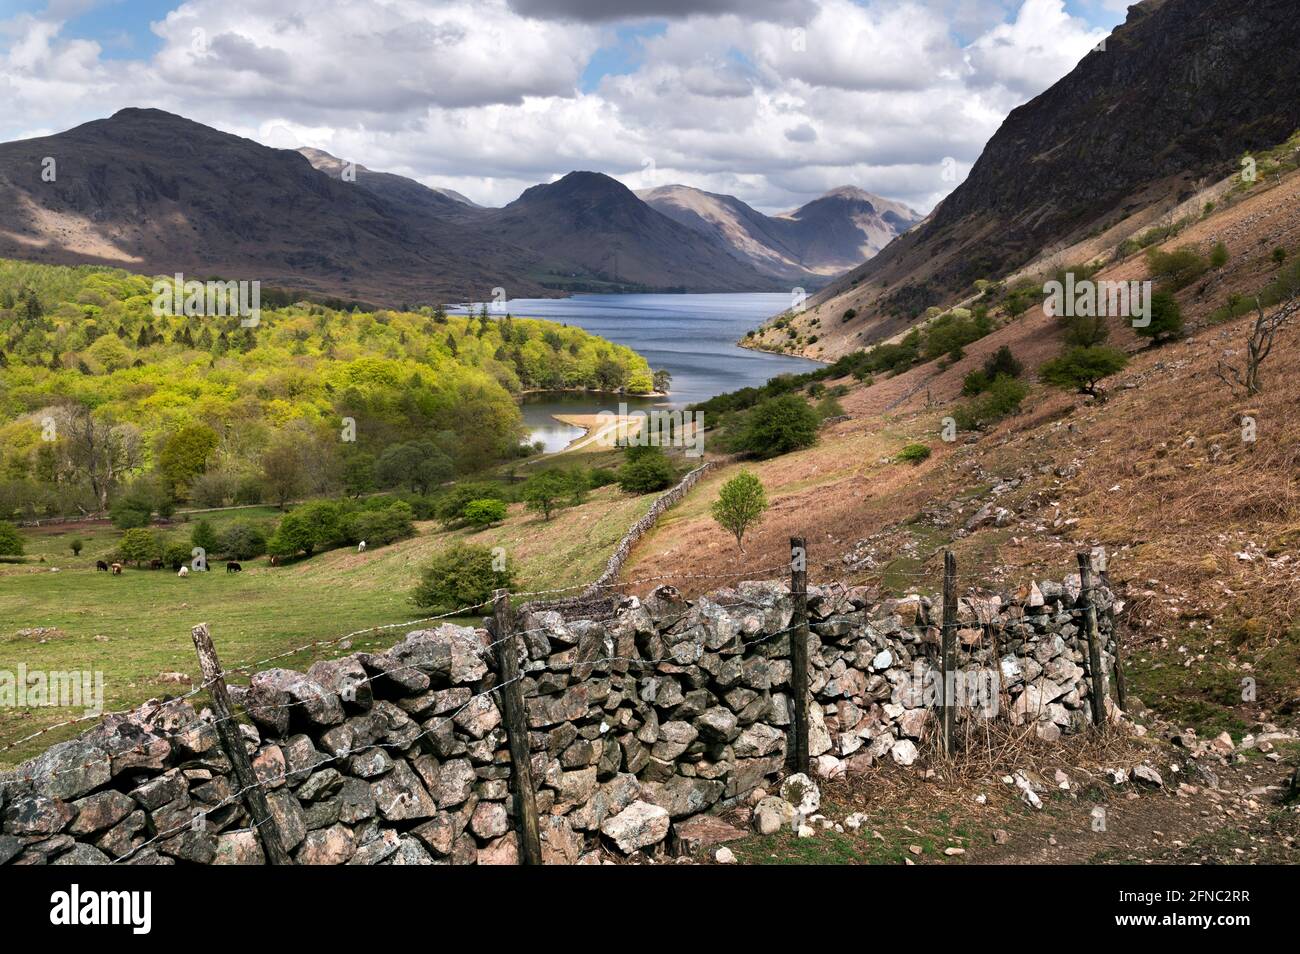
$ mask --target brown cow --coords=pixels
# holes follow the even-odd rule
[[[113,575],[121,575],[124,566],[120,563],[115,562],[111,566],[111,571]]]

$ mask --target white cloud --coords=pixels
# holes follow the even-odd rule
[[[956,184],[940,178],[944,157],[954,157],[963,175],[1007,113],[1066,73],[1102,34],[1067,14],[1061,0],[881,0],[865,5],[844,0],[771,1],[758,8],[726,0],[687,12],[677,0],[632,0],[616,8],[579,0],[395,0],[366,4],[340,0],[189,0],[153,25],[162,49],[149,60],[105,58],[98,43],[66,38],[56,11],[0,20],[0,140],[54,131],[131,106],[154,106],[275,146],[312,145],[366,165],[456,189],[485,204],[507,203],[528,186],[578,168],[609,172],[634,187],[678,181],[738,196],[767,210],[792,208],[832,187],[850,183],[927,209]],[[607,76],[590,93],[579,90],[582,74],[595,51],[613,41],[610,10],[623,17],[669,16],[661,35],[647,37],[634,73]]]

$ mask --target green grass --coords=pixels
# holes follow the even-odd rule
[[[96,555],[111,549],[119,534],[110,528],[78,529],[87,546],[78,560],[65,547],[74,532],[23,532],[33,558],[45,553],[47,562],[0,566],[0,669],[13,671],[20,662],[35,670],[103,670],[106,710],[126,709],[150,697],[187,691],[189,686],[159,681],[163,672],[198,673],[189,629],[199,622],[209,622],[214,642],[225,668],[257,661],[312,641],[331,639],[358,629],[403,622],[430,614],[411,605],[408,597],[421,567],[433,553],[461,539],[504,549],[516,567],[520,591],[573,585],[597,578],[621,534],[647,510],[655,496],[627,497],[611,487],[595,492],[585,505],[560,511],[548,523],[514,505],[506,522],[483,531],[440,531],[435,524],[421,524],[419,536],[359,554],[350,549],[336,550],[282,567],[270,567],[266,560],[243,561],[244,573],[226,574],[219,564],[213,572],[178,578],[174,572],[127,568],[120,577],[93,570]],[[80,715],[80,711],[44,709],[0,709],[0,747],[53,723]],[[275,661],[274,665],[302,669],[315,659],[392,645],[406,633],[402,627],[353,639],[350,650],[336,645]],[[85,725],[50,733],[0,755],[0,765],[12,765],[75,733]],[[21,631],[39,627],[56,629],[52,635],[18,635]]]

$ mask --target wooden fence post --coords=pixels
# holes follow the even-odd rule
[[[497,589],[494,593],[495,638],[498,643],[497,656],[502,684],[501,694],[509,749],[512,765],[511,779],[513,784],[515,812],[519,827],[522,863],[526,865],[539,865],[543,863],[540,842],[539,822],[532,774],[529,736],[518,659],[518,637],[514,630],[513,611],[507,589]]]
[[[804,537],[791,537],[791,592],[793,607],[790,638],[791,654],[791,690],[793,710],[794,744],[788,759],[791,772],[807,774],[810,765],[808,711],[809,701],[809,678],[807,604],[807,554]]]
[[[1108,558],[1104,548],[1098,546],[1094,551],[1095,563],[1100,582],[1111,592],[1111,601],[1107,612],[1114,649],[1114,666],[1115,684],[1118,706],[1122,711],[1128,712],[1126,678],[1122,658],[1121,635],[1114,608],[1114,592],[1111,586],[1108,570]]]
[[[273,816],[265,792],[257,778],[245,749],[243,739],[233,715],[229,694],[207,624],[202,623],[192,628],[192,639],[194,643],[215,719],[215,726],[222,746],[231,763],[246,806],[253,820],[267,860],[271,865],[290,865],[295,864],[283,846],[278,825]]]
[[[1091,558],[1087,552],[1079,552],[1077,556],[1080,572],[1081,583],[1080,604],[1083,610],[1089,653],[1089,663],[1091,682],[1091,701],[1094,725],[1099,729],[1104,729],[1106,722],[1105,702],[1107,694],[1102,664],[1100,641],[1098,629],[1096,610],[1092,600],[1091,583]]]
[[[956,588],[956,556],[949,550],[944,550],[944,563],[941,646],[941,667],[943,690],[943,700],[941,732],[943,753],[947,756],[952,755],[955,723],[956,640],[957,605]]]

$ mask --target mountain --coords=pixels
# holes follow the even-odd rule
[[[489,240],[459,224],[435,217],[317,170],[298,152],[270,148],[159,110],[130,108],[59,134],[0,145],[0,207],[11,211],[0,233],[0,255],[47,262],[108,264],[153,274],[177,272],[261,281],[265,284],[383,304],[483,298],[509,274],[519,294],[545,294],[545,289],[524,274],[541,266],[538,254]],[[42,181],[44,156],[56,159],[54,182]]]
[[[996,279],[1032,261],[1041,252],[1064,248],[1156,203],[1190,198],[1207,176],[1228,177],[1246,152],[1279,144],[1300,126],[1300,58],[1293,55],[1300,36],[1294,0],[1261,0],[1244,7],[1219,0],[1149,0],[1130,7],[1126,22],[1054,86],[1009,114],[961,185],[921,224],[862,266],[836,280],[810,302],[836,317],[822,326],[817,354],[830,357],[901,331],[929,306],[948,304],[969,293],[975,279]],[[813,309],[795,320],[795,330],[808,331]]]
[[[905,206],[852,187],[838,188],[794,211],[777,216],[766,216],[734,197],[707,192],[682,185],[671,185],[637,192],[648,205],[728,249],[736,257],[764,273],[785,279],[820,284],[829,277],[861,264],[921,219],[920,215]]]
[[[429,187],[415,180],[391,173],[375,172],[360,164],[354,164],[355,182],[385,200],[397,206],[445,220],[467,222],[475,220],[485,209],[454,190]],[[301,147],[297,151],[307,158],[313,167],[335,179],[341,180],[347,163],[329,153],[309,147]]]
[[[707,237],[655,210],[618,181],[600,173],[577,171],[551,183],[530,187],[515,201],[482,217],[482,233],[498,241],[530,247],[567,267],[559,272],[571,281],[598,281],[653,290],[686,290],[720,292],[777,290],[783,287],[773,278],[762,274]]]

